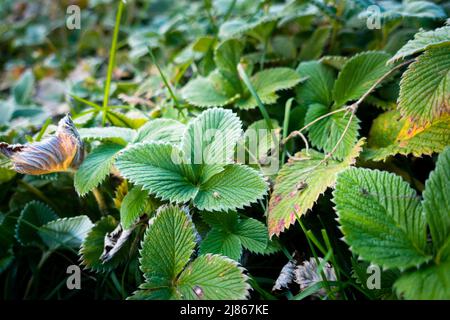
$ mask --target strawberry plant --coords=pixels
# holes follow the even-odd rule
[[[69,1],[80,9],[81,28],[68,28],[67,1],[34,3],[6,1],[0,5],[0,15],[7,26],[0,26],[0,45],[4,48],[0,63],[0,281],[4,299],[18,299],[241,300],[307,300],[450,299],[450,54],[449,4],[444,1],[209,1],[162,1],[134,0]],[[77,286],[69,286],[68,274],[75,270]]]

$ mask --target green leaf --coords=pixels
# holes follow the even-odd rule
[[[295,154],[296,158],[303,159],[291,161],[284,165],[278,174],[269,203],[268,222],[269,236],[278,235],[295,222],[296,218],[304,214],[313,207],[319,196],[326,191],[327,188],[334,186],[338,173],[344,170],[354,163],[360,152],[363,140],[360,140],[354,147],[351,153],[342,161],[332,160],[323,161],[325,155],[314,150],[310,150],[308,155],[305,150]]]
[[[245,149],[246,159],[248,159],[248,163],[262,169],[264,165],[273,163],[270,160],[278,161],[278,153],[270,154],[268,153],[275,148],[278,140],[280,142],[280,127],[277,120],[271,119],[272,127],[274,131],[271,131],[268,126],[266,121],[263,119],[253,122],[245,131],[243,139],[239,143],[239,148]],[[275,135],[277,141],[273,140]]]
[[[200,247],[200,254],[214,253],[223,255],[228,257],[234,260],[239,260],[241,256],[242,252],[242,246],[239,237],[234,234],[218,228],[211,229],[203,240]],[[221,215],[218,212],[217,215]]]
[[[359,119],[354,115],[347,131],[345,131],[351,115],[349,114],[337,113],[319,120],[308,128],[308,136],[313,146],[317,147],[328,153],[332,151],[337,144],[344,132],[346,132],[343,139],[334,152],[332,156],[333,158],[341,160],[346,157],[358,139]],[[309,106],[308,110],[305,117],[305,123],[310,123],[321,116],[325,115],[330,111],[329,108],[319,104],[314,104]]]
[[[106,127],[102,128],[83,128],[77,129],[82,139],[89,140],[99,140],[103,141],[105,140],[119,143],[120,144],[125,145],[133,140],[135,135],[136,135],[136,131],[132,129],[119,127]]]
[[[147,205],[148,201],[148,191],[144,190],[139,186],[135,186],[134,188],[130,190],[124,198],[121,205],[120,210],[120,220],[122,225],[124,229],[128,229],[132,227],[132,226],[144,211]]]
[[[191,166],[183,163],[182,155],[180,150],[170,144],[164,143],[147,142],[134,145],[129,147],[117,157],[115,166],[123,176],[135,184],[141,186],[146,190],[164,200],[168,200],[175,203],[182,203],[190,200],[198,193],[198,187],[194,185],[195,179],[194,173]]]
[[[236,233],[240,240],[243,247],[251,252],[260,254],[264,253],[268,245],[268,234],[266,226],[258,220],[251,218],[243,219],[237,224]]]
[[[41,226],[45,224],[58,218],[57,214],[53,210],[43,203],[36,201],[31,201],[25,206],[20,215],[17,221],[16,229],[15,234],[16,234],[16,238],[23,246],[42,243],[41,239],[38,235],[38,231]]]
[[[405,299],[418,300],[448,300],[450,297],[450,261],[436,265],[425,266],[416,271],[410,271],[404,274],[395,282],[394,287],[398,296]]]
[[[107,118],[111,123],[113,126],[129,128],[133,129],[137,129],[139,128],[147,122],[147,119],[143,118],[133,118],[126,115],[122,113],[115,111],[109,110],[107,114]]]
[[[240,83],[239,78],[237,71],[237,66],[240,61],[244,46],[239,40],[235,39],[228,39],[219,44],[214,53],[214,60],[216,64],[217,68],[224,77],[235,87],[236,91],[241,91]]]
[[[108,215],[108,216],[103,217],[98,221],[94,225],[87,234],[82,244],[79,253],[82,266],[83,264],[87,268],[96,272],[105,272],[113,269],[126,260],[129,254],[129,247],[123,246],[116,255],[106,262],[103,263],[100,259],[104,249],[105,236],[113,231],[117,227],[118,223],[114,217]]]
[[[332,28],[329,26],[322,26],[317,28],[313,33],[304,43],[298,59],[302,61],[312,60],[317,59],[321,56],[325,46],[327,43],[331,33]]]
[[[184,99],[191,104],[200,107],[219,107],[227,105],[233,102],[239,97],[239,93],[235,91],[235,89],[231,83],[217,70],[211,73],[207,78],[201,77],[196,78],[188,82],[181,91],[181,93]]]
[[[74,181],[75,188],[79,195],[82,196],[86,194],[99,185],[109,174],[113,165],[116,156],[120,150],[122,150],[123,146],[106,142],[95,149],[87,156],[75,174]]]
[[[297,71],[302,77],[308,77],[306,81],[297,87],[296,91],[297,97],[297,101],[301,104],[310,105],[308,104],[319,103],[325,106],[330,106],[332,102],[332,91],[335,79],[334,73],[331,69],[317,61],[311,61],[309,62],[303,62],[298,66]]]
[[[148,122],[139,129],[132,143],[146,142],[153,141],[158,141],[172,143],[176,144],[180,142],[185,128],[183,124],[177,121],[172,119],[168,119],[160,118]]]
[[[0,101],[0,125],[7,125],[11,119],[16,108],[16,105],[12,99],[7,99],[9,100],[4,100]]]
[[[140,290],[133,295],[130,299],[192,299],[196,300],[203,299],[242,299],[246,297],[249,289],[246,283],[247,279],[235,261],[216,255],[202,255],[189,264],[189,261],[195,249],[196,232],[193,224],[187,213],[174,206],[168,206],[161,209],[157,215],[152,225],[148,228],[142,244],[140,264],[147,282],[140,286]]]
[[[244,207],[262,198],[267,193],[267,184],[259,172],[244,165],[232,164],[225,167],[223,171],[213,176],[207,181],[201,185],[199,190],[194,199],[194,205],[201,210],[214,211],[226,211]]]
[[[179,277],[178,282],[180,296],[188,300],[206,299],[213,300],[243,300],[248,296],[249,286],[246,282],[248,277],[243,274],[243,269],[239,267],[236,261],[217,255],[206,254],[199,257],[191,263]]]
[[[450,144],[450,116],[446,115],[422,126],[414,124],[411,120],[402,118],[397,110],[393,110],[382,114],[374,120],[369,135],[369,140],[368,149],[363,152],[364,159],[378,161],[384,160],[391,156],[398,154],[407,155],[411,154],[416,157],[424,155],[430,155],[436,152],[441,152],[446,146]]]
[[[431,258],[426,253],[426,222],[419,199],[416,193],[402,178],[391,173],[359,168],[350,168],[338,176],[336,188],[334,192],[334,200],[345,241],[350,245],[352,251],[360,255],[363,259],[387,268],[397,268],[404,269],[422,264]]]
[[[38,232],[44,242],[51,251],[61,248],[79,248],[93,225],[90,219],[87,216],[83,215],[70,218],[61,218],[50,222],[40,227]]]
[[[242,253],[242,246],[253,253],[264,253],[268,245],[268,235],[266,226],[257,220],[252,218],[248,218],[240,219],[236,212],[224,213],[214,213],[202,212],[202,219],[212,227],[203,241],[200,247],[201,254],[210,253],[216,253],[224,255],[238,261]]]
[[[390,55],[383,52],[370,51],[372,52],[365,52],[355,55],[346,62],[334,85],[333,92],[333,96],[336,106],[341,106],[351,100],[357,100],[376,83],[377,80],[390,70],[390,66],[387,66],[386,63],[390,57]]]
[[[412,118],[417,124],[423,124],[430,122],[444,114],[450,114],[450,45],[443,47],[429,49],[408,67],[407,71],[403,75],[400,84],[400,91],[398,107],[403,117]]]
[[[421,31],[415,34],[413,39],[407,42],[389,61],[390,64],[400,59],[403,59],[408,56],[422,52],[431,48],[443,46],[450,44],[450,26],[446,26],[430,31]]]
[[[35,81],[34,76],[31,70],[26,70],[22,75],[12,89],[13,94],[15,102],[20,105],[26,105],[30,103]]]
[[[292,88],[302,81],[302,78],[294,69],[278,67],[280,68],[274,68],[262,70],[251,77],[251,81],[259,97],[264,104],[272,104],[276,102],[278,97],[275,93],[276,91],[285,90]],[[241,109],[251,109],[256,107],[257,103],[253,95],[250,95],[246,98],[242,98],[236,102],[237,106]]]
[[[188,162],[194,164],[195,171],[200,171],[204,164],[219,165],[224,165],[230,163],[234,156],[234,150],[237,142],[242,134],[242,125],[240,120],[235,113],[230,110],[219,108],[214,108],[205,111],[199,116],[189,123],[181,143],[181,147]]]
[[[426,217],[430,230],[434,247],[437,253],[450,239],[450,187],[449,183],[450,179],[450,147],[447,147],[439,156],[436,164],[436,168],[430,175],[425,185],[425,190],[423,194],[423,205]]]

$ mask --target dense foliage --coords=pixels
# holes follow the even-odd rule
[[[450,5],[447,1],[297,0],[289,1],[217,0],[189,1],[110,0],[24,1],[5,0],[0,5],[0,194],[0,281],[3,299],[66,299],[77,297],[108,299],[450,299],[450,19]],[[69,266],[81,266],[81,289],[70,289],[66,284]],[[69,28],[70,4],[79,9],[80,28]]]

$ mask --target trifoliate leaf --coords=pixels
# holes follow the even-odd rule
[[[103,272],[111,270],[118,266],[122,262],[125,260],[129,253],[127,247],[123,247],[113,258],[106,262],[102,262],[100,258],[104,249],[105,236],[114,231],[118,223],[112,216],[106,216],[96,222],[85,238],[81,246],[79,253],[81,260],[81,264],[94,271],[99,272]]]
[[[136,131],[128,128],[116,127],[105,127],[101,128],[82,128],[78,129],[80,135],[82,139],[91,140],[107,140],[121,144],[125,145],[133,140],[136,134]]]
[[[446,146],[450,144],[450,116],[444,116],[429,123],[422,126],[414,124],[411,120],[403,119],[397,110],[393,110],[382,114],[374,120],[369,135],[368,149],[364,151],[363,155],[365,159],[376,161],[384,160],[390,156],[398,154],[406,155],[411,154],[417,157],[424,155],[430,155],[435,152],[441,152]]]
[[[146,281],[130,299],[191,299],[195,300],[210,299],[242,299],[247,296],[249,287],[246,282],[247,278],[235,261],[216,255],[201,255],[189,263],[196,244],[195,237],[196,232],[190,217],[183,211],[176,207],[170,206],[161,209],[148,229],[144,238],[140,255],[141,270],[144,274]]]
[[[161,118],[159,119],[151,120],[138,129],[136,136],[133,141],[133,143],[156,141],[172,143],[176,144],[180,142],[185,128],[183,124],[177,121],[172,119],[167,119]]]
[[[338,145],[336,149],[332,155],[333,158],[341,160],[347,155],[348,155],[351,149],[356,142],[358,137],[359,123],[359,119],[354,115],[346,132],[346,130],[351,114],[337,113],[319,120],[308,128],[308,136],[311,141],[312,145],[327,152],[330,152]],[[310,123],[316,119],[326,114],[330,111],[329,108],[319,104],[314,104],[309,106],[308,110],[305,117],[305,123]],[[342,140],[339,144],[338,143],[344,133],[345,134]]]
[[[139,186],[135,186],[134,188],[130,190],[124,198],[121,205],[120,210],[120,220],[122,225],[124,229],[128,229],[132,227],[132,226],[144,211],[147,205],[148,201],[148,191],[144,190]]]
[[[332,102],[332,90],[335,80],[334,71],[317,61],[311,61],[309,62],[303,62],[298,66],[297,71],[301,77],[307,77],[306,81],[297,87],[296,91],[297,97],[297,101],[301,104],[309,105],[315,103],[319,103],[325,106],[330,106]]]
[[[36,201],[32,201],[27,204],[22,211],[17,221],[16,230],[16,239],[23,245],[27,245],[43,243],[41,239],[38,235],[38,229],[43,225],[58,218],[57,214],[50,208],[46,205],[40,202]]]
[[[419,199],[415,191],[400,177],[390,173],[376,170],[350,168],[338,176],[334,197],[337,212],[345,240],[354,252],[360,255],[363,259],[387,268],[398,268],[403,269],[416,266],[429,260],[430,256],[426,252],[426,222]]]
[[[333,89],[333,96],[336,106],[342,106],[348,101],[358,99],[375,84],[377,80],[390,70],[390,67],[385,64],[391,56],[388,53],[372,51],[358,54],[348,60],[339,74]]]
[[[251,77],[251,81],[258,95],[263,103],[267,104],[271,104],[275,103],[278,97],[274,92],[281,90],[286,90],[292,88],[302,81],[301,77],[295,70],[288,68],[283,68],[274,68],[262,70]],[[256,107],[257,103],[255,99],[252,95],[248,94],[248,97],[239,99],[236,103],[240,109],[251,109]]]
[[[428,50],[409,66],[407,70],[403,75],[400,83],[399,108],[402,116],[410,118],[418,124],[424,124],[442,116],[450,113],[450,45],[434,48]]]
[[[436,168],[430,175],[425,185],[425,190],[423,194],[423,205],[433,242],[433,245],[437,253],[450,239],[450,187],[449,183],[450,179],[450,147],[447,147],[439,156],[436,164]]]
[[[143,241],[140,256],[141,269],[144,274],[146,281],[169,285],[171,281],[175,280],[189,261],[196,244],[195,239],[194,225],[186,213],[174,206],[167,206],[160,209],[152,225],[148,228]]]
[[[200,254],[214,253],[223,255],[228,257],[234,260],[239,260],[241,256],[242,250],[242,246],[239,237],[232,233],[221,229],[215,228],[211,229],[203,240],[200,247]],[[221,215],[218,212],[217,215]]]
[[[84,216],[80,216],[69,218],[63,218],[52,221],[40,227],[38,232],[44,242],[50,250],[55,250],[59,248],[79,248],[93,225],[91,221],[88,217],[83,215]]]
[[[107,143],[101,145],[95,149],[88,155],[75,174],[74,183],[76,190],[80,196],[83,196],[99,185],[109,174],[113,165],[116,156],[123,146],[117,144]]]
[[[295,222],[296,218],[304,214],[313,207],[319,196],[329,187],[333,187],[336,181],[337,174],[353,164],[360,153],[363,140],[360,140],[346,158],[342,161],[332,160],[323,161],[325,155],[314,150],[310,150],[308,155],[305,150],[295,155],[298,158],[304,159],[291,161],[282,167],[276,179],[274,189],[269,202],[268,222],[269,236],[278,235]]]
[[[391,63],[417,53],[427,50],[431,48],[443,46],[450,44],[450,26],[445,26],[431,31],[421,31],[415,34],[413,39],[407,42],[388,62]]]
[[[194,205],[201,210],[214,211],[225,211],[243,207],[252,203],[263,197],[267,191],[267,184],[262,177],[259,172],[249,167],[242,165],[232,164],[225,167],[223,171],[215,175],[201,185],[197,194],[194,199]]]
[[[410,300],[446,300],[450,299],[450,262],[445,262],[440,264],[421,267],[419,270],[410,271],[402,275],[394,284],[395,291],[399,297]]]
[[[175,203],[182,203],[191,200],[198,193],[198,188],[195,184],[195,178],[193,170],[190,165],[185,164],[180,150],[170,144],[164,143],[146,142],[131,146],[118,156],[115,165],[123,176],[135,184],[141,186],[146,190],[164,200],[168,200]]]

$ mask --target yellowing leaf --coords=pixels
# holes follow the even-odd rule
[[[368,145],[368,149],[364,151],[364,157],[369,160],[380,161],[397,154],[407,155],[411,154],[417,157],[424,155],[430,155],[435,152],[441,152],[450,142],[450,115],[443,116],[430,123],[421,126],[407,119],[402,119],[398,111],[388,111],[375,119],[369,134]]]
[[[306,160],[292,161],[286,164],[280,171],[276,180],[274,189],[269,204],[268,222],[269,232],[269,236],[278,235],[286,228],[293,224],[296,218],[304,214],[311,209],[318,198],[328,187],[332,187],[336,181],[338,173],[352,165],[359,154],[364,140],[361,139],[343,161],[331,160],[323,161],[325,155],[311,149],[307,155],[304,150],[295,156]]]

